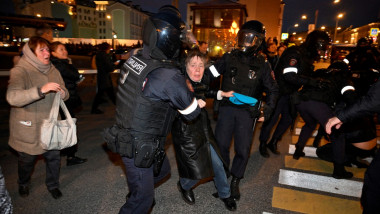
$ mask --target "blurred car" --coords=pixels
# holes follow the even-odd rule
[[[332,46],[330,58],[331,63],[332,63],[337,60],[341,60],[345,59],[346,56],[356,48],[356,45],[352,44],[333,44]]]

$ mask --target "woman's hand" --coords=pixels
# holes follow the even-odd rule
[[[59,92],[61,100],[62,99],[64,99],[66,95],[66,93],[62,88]]]
[[[61,88],[59,84],[54,82],[49,82],[47,83],[41,87],[41,91],[44,95],[45,94],[52,92],[59,92],[63,91],[64,92]]]
[[[234,95],[233,96],[234,91],[230,91],[226,92],[222,91],[221,94],[222,97],[233,97]]]
[[[197,102],[198,102],[198,106],[201,108],[204,108],[206,106],[206,102],[204,100],[200,99],[198,99]]]

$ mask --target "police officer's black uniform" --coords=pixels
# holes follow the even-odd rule
[[[234,50],[230,53],[227,53],[210,68],[211,72],[223,74],[222,91],[234,91],[260,100],[264,88],[267,95],[267,102],[264,111],[265,117],[269,117],[275,105],[278,94],[278,87],[271,75],[271,69],[269,64],[262,55],[256,53],[265,35],[265,29],[261,22],[255,21],[249,21],[243,25],[238,34],[238,44],[241,50]],[[229,166],[230,160],[230,154],[229,150],[232,138],[234,135],[235,154],[231,169],[231,173],[233,176],[231,183],[231,194],[235,199],[239,199],[240,195],[238,187],[240,179],[243,178],[249,155],[252,139],[254,121],[259,115],[258,107],[246,105],[237,106],[227,99],[225,99],[220,102],[219,114],[215,132],[216,139],[223,158]]]
[[[345,67],[340,66],[339,70],[332,68],[340,62],[336,62],[327,69],[320,69],[314,72],[313,76],[330,80],[329,84],[322,88],[318,88],[311,86],[304,86],[299,93],[301,102],[296,107],[306,124],[302,128],[298,141],[296,145],[297,149],[303,148],[310,137],[318,122],[322,127],[326,124],[329,118],[334,116],[333,108],[335,103],[339,103],[354,96],[354,88],[350,78],[348,66],[341,62]],[[338,179],[343,178],[351,178],[353,174],[345,171],[344,166],[346,161],[345,152],[345,135],[341,130],[335,131],[329,136],[332,143],[333,157],[334,168],[333,177]],[[293,157],[296,159],[300,157],[296,153]]]
[[[144,25],[143,32],[144,45],[142,51],[129,58],[121,69],[117,95],[116,118],[116,125],[105,131],[105,139],[110,149],[120,154],[126,168],[128,188],[130,192],[128,200],[120,209],[120,213],[148,213],[154,198],[154,184],[156,180],[154,174],[159,178],[165,177],[170,171],[169,163],[164,153],[164,144],[166,136],[169,132],[177,109],[187,119],[194,119],[200,112],[197,101],[186,86],[185,78],[177,67],[172,59],[178,55],[181,44],[180,37],[183,26],[183,22],[177,9],[171,6],[163,6],[158,13],[149,18]],[[163,164],[161,172],[161,164]]]
[[[363,189],[362,190],[361,203],[363,207],[363,214],[371,214],[378,213],[380,209],[380,152],[378,152],[365,173]],[[345,109],[337,114],[337,117],[344,123],[357,118],[370,115],[374,113],[380,113],[380,83],[378,80],[369,90],[367,94],[360,99],[354,104]]]
[[[317,87],[321,86],[322,82],[317,79],[311,78],[314,68],[313,63],[319,56],[318,51],[325,51],[329,37],[324,33],[319,31],[315,31],[309,34],[305,42],[300,46],[292,46],[284,51],[275,70],[275,77],[280,89],[281,95],[273,115],[270,121],[264,122],[260,135],[260,154],[265,157],[270,157],[266,150],[266,143],[268,139],[272,128],[277,122],[280,114],[281,114],[281,118],[271,139],[267,146],[274,154],[279,154],[277,147],[277,143],[285,132],[292,124],[296,116],[295,104],[297,100],[296,92],[304,85],[309,85]]]
[[[352,73],[353,81],[358,92],[361,96],[366,94],[370,86],[376,82],[379,77],[380,67],[380,55],[379,51],[375,48],[371,48],[368,38],[361,38],[358,42],[355,50],[346,56],[346,58],[351,68]]]

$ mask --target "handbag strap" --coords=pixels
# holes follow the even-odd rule
[[[72,118],[63,100],[61,98],[60,101],[60,106],[64,113],[66,117],[66,121],[67,119],[70,123],[74,123]]]
[[[56,93],[53,101],[52,107],[50,111],[49,118],[51,120],[57,120],[58,116],[59,109],[60,103],[60,98],[61,100],[59,93]]]

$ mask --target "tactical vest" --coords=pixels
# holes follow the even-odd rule
[[[116,121],[119,126],[125,129],[131,129],[136,132],[158,136],[166,136],[170,129],[171,123],[174,117],[174,110],[169,103],[157,100],[153,100],[148,98],[143,95],[143,90],[147,75],[152,71],[158,68],[164,67],[169,68],[174,68],[171,62],[163,62],[156,60],[143,58],[141,54],[136,54],[138,55],[131,56],[121,68],[120,73],[117,97],[116,117]]]
[[[287,82],[284,78],[284,69],[285,67],[289,67],[289,57],[287,56],[298,55],[298,63],[296,60],[298,70],[297,75],[311,76],[312,75],[314,70],[313,61],[307,55],[306,51],[304,50],[299,46],[292,46],[284,51],[275,70],[274,71],[276,80],[280,90],[280,94],[283,95],[288,95],[293,94],[293,93],[298,91],[301,86],[302,85],[297,85]]]
[[[327,88],[319,89],[321,88],[314,88],[310,86],[304,86],[300,92],[299,92],[303,100],[313,100],[317,101],[322,102],[330,106],[334,106],[339,100],[341,96],[341,91],[343,87],[348,85],[348,78],[345,70],[341,70],[337,69],[331,71],[324,69],[319,69],[314,72],[313,77],[322,78],[330,81],[330,82]]]
[[[240,56],[236,53],[232,52],[232,53],[228,55],[226,62],[226,70],[224,76],[223,74],[222,89],[224,91],[229,91],[233,90],[235,92],[259,99],[261,96],[262,89],[261,88],[261,83],[264,70],[265,60],[260,54],[254,57],[248,57],[250,58]]]

